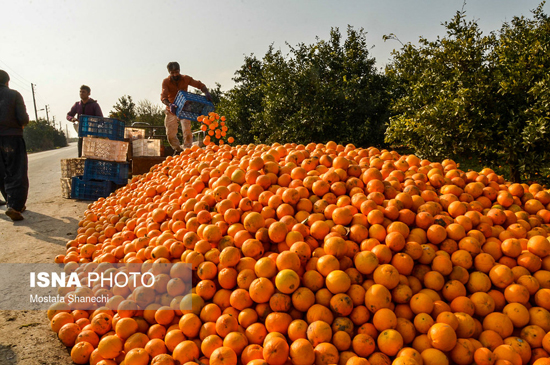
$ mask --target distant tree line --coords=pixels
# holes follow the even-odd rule
[[[24,137],[28,153],[29,152],[36,152],[58,148],[67,146],[67,140],[65,135],[62,131],[55,128],[55,119],[52,124],[40,117],[37,121],[30,121],[28,125],[23,129]]]

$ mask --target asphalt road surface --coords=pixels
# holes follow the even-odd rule
[[[82,214],[90,202],[77,201],[62,198],[60,181],[61,175],[61,159],[77,157],[77,146],[74,142],[68,147],[28,155],[30,189],[23,221],[13,222],[4,214],[6,207],[0,208],[0,265],[4,263],[52,263],[56,255],[64,253],[67,241],[75,237]],[[69,351],[57,338],[56,334],[51,330],[45,311],[2,310],[0,314],[0,365],[25,364],[72,364]]]

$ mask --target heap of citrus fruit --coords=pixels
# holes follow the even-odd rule
[[[131,298],[116,311],[107,306],[94,311],[71,311],[55,305],[49,312],[52,327],[67,346],[71,346],[75,363],[106,364],[315,365],[433,365],[457,364],[500,365],[550,364],[550,243],[547,238],[550,227],[550,193],[539,185],[511,184],[490,170],[463,172],[452,159],[437,163],[376,148],[365,149],[331,143],[302,145],[290,144],[194,147],[166,160],[105,199],[94,202],[85,213],[75,240],[69,242],[66,256],[58,257],[57,262],[140,263],[189,263],[193,270],[192,294],[180,295],[183,289],[172,282],[164,296]]]
[[[224,145],[224,139],[227,135],[228,127],[226,124],[226,118],[214,112],[210,112],[208,116],[199,116],[197,120],[201,123],[201,130],[208,133],[207,134],[202,142],[206,145],[215,144]],[[227,140],[228,143],[234,143],[234,137],[228,137]]]

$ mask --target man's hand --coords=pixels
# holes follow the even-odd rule
[[[201,91],[205,94],[205,98],[209,101],[212,102],[212,98],[210,93],[209,92],[208,88],[205,86],[204,85],[201,89]]]
[[[170,104],[170,111],[172,114],[176,114],[177,112],[177,105],[175,104]]]
[[[71,119],[71,122],[76,123],[74,122],[78,122],[78,119],[74,117]]]

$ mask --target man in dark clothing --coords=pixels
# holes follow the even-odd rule
[[[4,71],[0,69],[0,190],[7,202],[8,207],[6,214],[14,221],[24,219],[21,213],[26,209],[25,205],[27,199],[29,186],[28,175],[28,162],[25,142],[23,138],[23,128],[29,123],[29,119],[23,99],[20,93],[9,88],[9,75]]]
[[[80,89],[80,95],[81,101],[75,103],[67,115],[67,120],[73,122],[76,130],[78,132],[78,119],[81,115],[85,115],[103,117],[103,115],[100,107],[96,100],[90,98],[91,90],[87,85],[82,85]],[[82,148],[83,138],[79,136],[78,145],[78,157],[82,157]],[[79,117],[75,117],[76,114]]]

